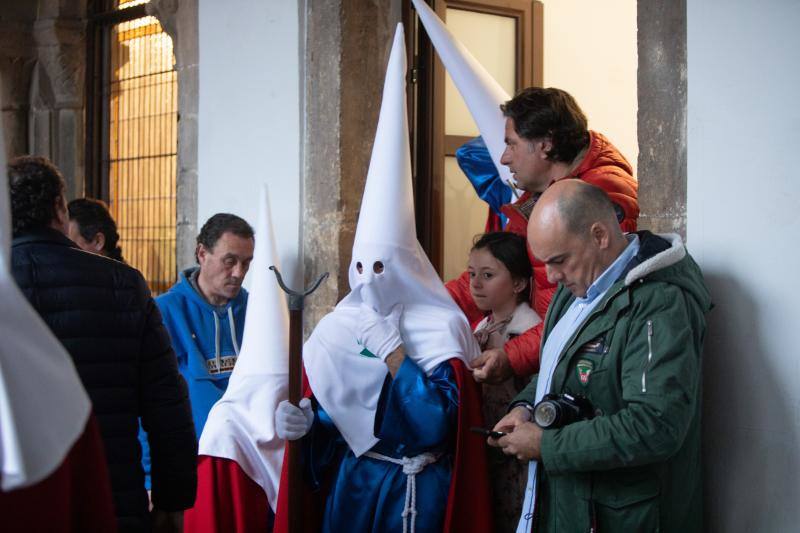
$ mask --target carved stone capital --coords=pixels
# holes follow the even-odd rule
[[[49,19],[37,21],[34,25],[34,39],[37,45],[39,64],[48,80],[53,93],[54,101],[52,105],[63,108],[78,108],[83,106],[85,59],[85,23],[78,20],[59,20]]]
[[[147,14],[156,17],[164,30],[172,39],[173,43],[177,43],[178,31],[178,15],[179,0],[151,0],[145,7]]]

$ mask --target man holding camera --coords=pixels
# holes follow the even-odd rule
[[[702,531],[700,432],[701,353],[705,329],[705,314],[712,306],[700,270],[677,235],[655,235],[646,231],[626,235],[620,230],[612,203],[601,189],[577,180],[564,180],[551,185],[534,207],[527,232],[531,248],[546,267],[548,279],[559,284],[545,320],[540,372],[512,403],[509,413],[493,428],[507,434],[488,443],[523,461],[530,461],[528,485],[517,531]]]

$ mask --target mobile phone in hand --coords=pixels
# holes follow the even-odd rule
[[[493,431],[485,428],[477,427],[470,427],[470,431],[481,434],[496,440],[506,435],[506,432],[497,431]]]

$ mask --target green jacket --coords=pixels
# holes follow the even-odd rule
[[[592,313],[567,344],[555,369],[551,391],[585,395],[591,402],[597,415],[594,419],[576,422],[560,429],[545,430],[542,439],[535,532],[588,532],[593,522],[599,532],[693,532],[702,530],[702,493],[700,405],[701,393],[701,355],[706,323],[704,315],[712,306],[701,272],[677,235],[657,236],[648,232],[639,232],[641,249],[621,278],[615,282]],[[548,308],[542,344],[575,298],[561,285]],[[534,402],[537,377],[517,396],[516,401]]]

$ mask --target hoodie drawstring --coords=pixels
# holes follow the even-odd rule
[[[232,311],[232,307],[228,307],[227,313],[228,313],[230,332],[233,345],[236,356],[238,357],[239,353],[239,346],[237,340],[234,319],[234,315]]]
[[[221,373],[221,365],[220,342],[220,327],[218,315],[215,311],[211,311],[214,317],[215,329],[215,359],[216,363],[217,373]]]
[[[215,330],[215,357],[217,373],[222,373],[222,368],[221,356],[220,321],[217,312],[213,311]],[[233,312],[232,307],[228,307],[227,314],[229,321],[229,326],[231,338],[236,357],[238,358],[240,350],[237,339]]]

